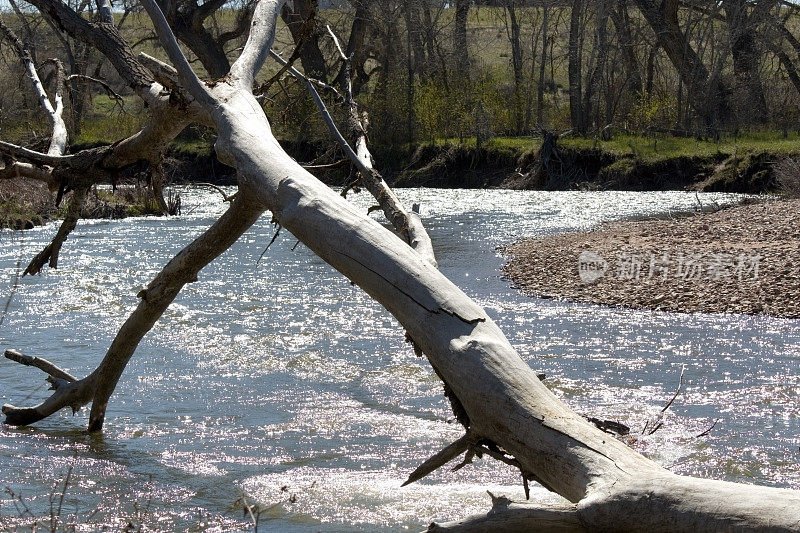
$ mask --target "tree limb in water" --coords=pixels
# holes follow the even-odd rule
[[[89,430],[100,430],[110,395],[137,345],[185,283],[193,281],[200,269],[230,246],[263,210],[270,210],[278,223],[386,308],[412,337],[463,409],[468,432],[483,449],[515,465],[567,500],[555,508],[538,505],[527,515],[510,503],[492,516],[509,516],[514,522],[505,531],[531,530],[537,527],[592,530],[713,531],[797,531],[800,527],[800,492],[674,475],[601,431],[566,406],[544,386],[484,310],[426,260],[387,229],[365,215],[299,166],[278,144],[252,90],[252,81],[270,47],[282,1],[262,0],[256,5],[250,39],[228,78],[200,88],[209,97],[198,100],[211,117],[219,135],[215,146],[220,159],[237,170],[239,194],[231,207],[215,225],[171,261],[142,294],[140,304],[117,335],[102,364],[84,380],[95,380]],[[170,57],[184,80],[189,77],[179,57]],[[152,0],[143,0],[151,13],[158,9]],[[157,23],[164,41],[169,28]],[[477,531],[499,526],[483,524],[470,530]],[[173,47],[171,56],[181,51]]]

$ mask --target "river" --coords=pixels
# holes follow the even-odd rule
[[[60,514],[64,523],[77,522],[79,530],[142,525],[151,530],[241,530],[250,524],[236,500],[261,503],[259,531],[415,531],[433,520],[452,519],[485,510],[491,505],[486,491],[523,499],[518,473],[491,460],[479,460],[455,473],[445,470],[406,488],[398,487],[417,464],[460,435],[432,368],[413,353],[395,319],[284,231],[258,261],[275,232],[266,215],[230,250],[200,273],[199,281],[186,287],[138,348],[112,399],[103,436],[85,436],[87,412],[61,413],[26,429],[0,426],[0,490],[0,529],[20,523],[21,498],[34,515],[50,520],[50,499],[57,510],[63,489],[52,490],[70,474]],[[766,317],[642,312],[535,299],[522,295],[501,278],[502,257],[495,248],[521,237],[588,228],[604,220],[675,214],[695,209],[695,194],[676,192],[519,192],[492,190],[400,189],[404,202],[419,202],[443,272],[487,309],[525,360],[546,376],[547,385],[579,413],[626,423],[636,434],[673,396],[684,364],[684,385],[657,433],[637,438],[634,447],[677,473],[800,489],[800,322]],[[169,259],[226,208],[217,192],[182,187],[183,216],[81,222],[62,250],[59,269],[21,279],[0,330],[0,346],[48,358],[80,377],[95,368],[117,330],[137,302],[136,295]],[[6,304],[20,255],[24,264],[54,235],[56,225],[0,235],[0,279]],[[0,402],[31,405],[48,395],[41,372],[1,359]],[[702,204],[733,202],[734,195],[702,194]],[[352,197],[365,209],[372,203],[363,194]],[[549,498],[544,489],[533,489],[532,498]]]

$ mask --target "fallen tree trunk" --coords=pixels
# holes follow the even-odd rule
[[[272,134],[268,121],[252,92],[254,78],[268,53],[282,1],[261,0],[256,7],[249,39],[227,77],[210,86],[197,79],[153,0],[143,1],[184,86],[209,113],[219,134],[215,147],[221,160],[237,169],[240,189],[233,206],[213,228],[170,262],[142,295],[142,302],[119,333],[101,366],[86,378],[95,380],[89,430],[101,428],[106,404],[135,347],[184,284],[193,280],[199,270],[235,240],[261,210],[269,209],[276,220],[313,251],[372,296],[396,317],[443,381],[467,434],[430,464],[438,465],[455,453],[487,453],[519,468],[525,483],[533,479],[570,502],[556,508],[535,506],[524,514],[511,504],[494,510],[494,518],[508,517],[506,532],[553,526],[587,530],[718,531],[723,530],[800,531],[800,492],[685,477],[672,474],[587,422],[554,396],[523,361],[488,315],[419,253],[313,177],[284,152]],[[8,422],[13,424],[18,408],[4,407]],[[487,530],[487,522],[470,530]],[[238,205],[244,212],[231,214]]]
[[[261,1],[254,16],[254,29],[226,82],[205,93],[215,102],[212,115],[220,135],[215,147],[221,159],[239,171],[240,189],[266,206],[281,225],[388,309],[401,323],[457,399],[469,418],[469,431],[478,439],[488,439],[518,461],[524,477],[530,477],[577,504],[583,525],[606,529],[668,529],[715,530],[737,528],[800,530],[800,496],[798,492],[682,477],[670,473],[574,414],[542,384],[485,312],[416,252],[384,228],[361,214],[351,205],[304,170],[281,149],[249,88],[272,39],[279,1]],[[169,55],[187,85],[203,91],[176,46]],[[168,38],[165,25],[160,24],[162,41]]]

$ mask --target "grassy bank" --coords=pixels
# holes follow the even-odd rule
[[[758,193],[763,192],[778,192],[775,180],[775,164],[787,158],[800,156],[800,135],[794,134],[786,136],[776,133],[754,133],[712,140],[700,140],[660,134],[649,136],[619,135],[608,140],[572,137],[558,139],[556,151],[542,155],[542,138],[495,138],[478,148],[474,139],[459,140],[442,140],[417,146],[399,159],[401,165],[389,165],[398,185],[422,185],[460,187],[497,187],[546,190],[581,189],[659,190],[678,189]]]
[[[674,137],[664,134],[649,136],[618,135],[609,140],[569,137],[558,139],[556,152],[550,153],[546,162],[541,155],[542,139],[537,137],[496,137],[478,148],[475,139],[447,139],[412,145],[378,145],[372,147],[378,168],[393,185],[399,187],[419,186],[453,188],[497,188],[551,190],[687,190],[752,193],[782,192],[776,182],[775,166],[788,158],[800,158],[800,135],[783,136],[776,133],[755,133],[712,140]],[[208,181],[223,184],[236,184],[232,170],[217,161],[212,150],[213,135],[197,131],[182,134],[169,154],[169,174],[178,182]],[[280,141],[287,152],[299,162],[330,163],[344,158],[343,154],[330,151],[331,143],[323,142]],[[345,165],[328,171],[313,170],[324,182],[339,185],[351,178],[349,166]]]

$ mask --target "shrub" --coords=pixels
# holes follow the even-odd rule
[[[800,197],[800,158],[785,158],[775,166],[774,172],[779,191],[787,196],[794,198]]]

